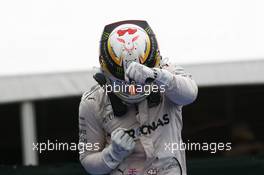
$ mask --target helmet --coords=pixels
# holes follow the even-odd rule
[[[119,85],[120,86],[136,83],[129,79],[125,76],[125,72],[131,62],[135,61],[148,67],[158,67],[161,59],[156,38],[152,30],[146,21],[134,20],[128,20],[126,21],[122,21],[110,24],[105,26],[101,39],[100,46],[100,54],[99,58],[101,70],[104,74],[106,78],[108,83],[115,86]],[[131,93],[131,86],[125,86],[125,88],[120,91],[114,93],[122,100],[129,103],[135,103],[141,101],[146,98],[149,93],[147,94],[144,92],[134,93],[136,92]]]

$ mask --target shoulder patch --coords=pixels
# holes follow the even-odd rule
[[[89,100],[91,99],[95,100],[95,98],[94,97],[90,97],[94,92],[100,88],[100,86],[99,85],[95,85],[91,87],[91,89],[83,94],[81,100],[87,100],[85,99]]]

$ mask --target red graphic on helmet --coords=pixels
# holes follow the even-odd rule
[[[132,38],[128,37],[130,38],[124,37],[125,38],[120,38],[122,37],[127,33],[129,34],[127,35],[132,35],[136,33],[137,31],[137,29],[133,29],[129,28],[124,30],[122,29],[118,30],[117,33],[119,37],[119,38],[116,39],[119,41],[119,42],[124,44],[124,49],[129,52],[133,51],[135,48],[134,42],[139,38],[139,35],[137,35]]]
[[[136,31],[137,33],[137,29],[133,29],[129,28],[130,29],[123,30],[121,29],[117,31],[117,34],[120,36],[122,36],[126,33],[130,34],[130,35],[135,33]]]

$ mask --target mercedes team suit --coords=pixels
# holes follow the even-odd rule
[[[95,174],[128,175],[186,175],[186,169],[185,150],[172,151],[167,145],[178,144],[182,143],[181,132],[183,124],[182,117],[182,107],[193,102],[197,98],[198,89],[196,84],[189,74],[185,73],[182,67],[170,65],[164,67],[158,71],[165,72],[169,76],[159,77],[161,84],[165,85],[165,92],[161,93],[161,99],[159,104],[155,106],[149,106],[147,98],[135,106],[135,104],[128,105],[128,110],[126,114],[121,117],[114,116],[112,105],[107,94],[104,89],[98,85],[94,86],[89,92],[84,93],[80,103],[79,114],[79,128],[80,134],[79,143],[91,145],[79,154],[81,163],[88,173]],[[135,141],[135,147],[132,153],[123,159],[119,161],[109,154],[109,150],[111,146],[111,134],[118,128],[123,128]]]

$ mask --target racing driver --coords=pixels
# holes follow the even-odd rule
[[[162,59],[159,50],[156,38],[152,30],[146,21],[134,20],[127,20],[114,23],[105,26],[100,43],[100,53],[99,57],[100,69],[93,77],[99,83],[92,87],[90,91],[83,94],[80,104],[79,111],[79,144],[83,144],[84,151],[80,152],[80,161],[86,171],[90,174],[131,175],[186,175],[186,163],[184,150],[171,151],[171,149],[166,148],[166,144],[175,143],[180,144],[182,141],[181,132],[183,124],[182,117],[182,107],[191,103],[196,99],[198,91],[198,87],[190,75],[185,73],[182,67],[169,63],[167,59]]]

